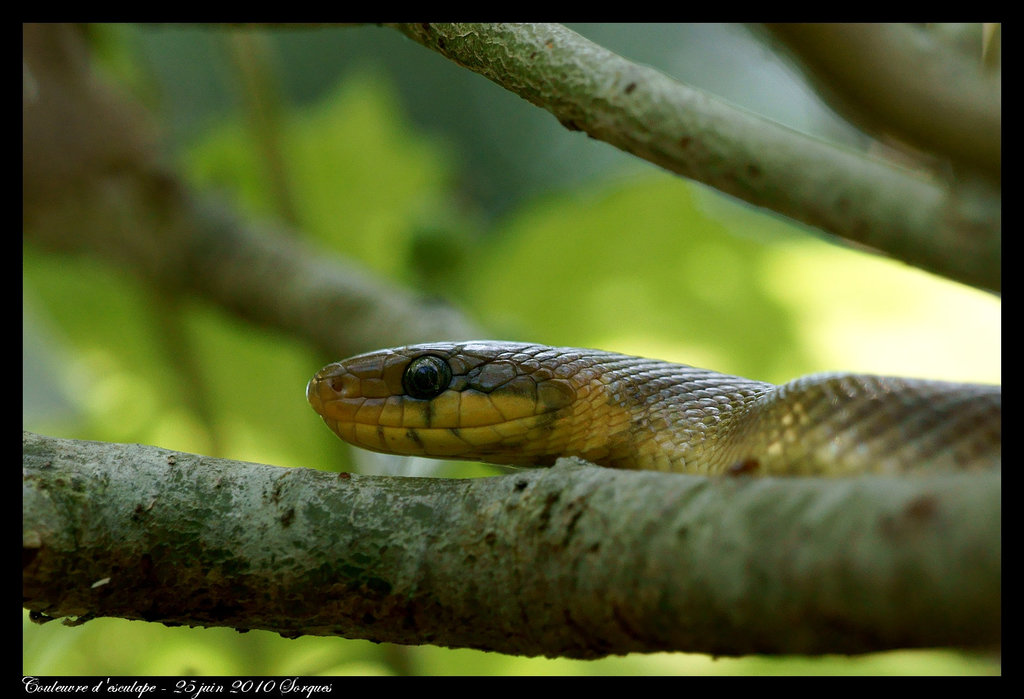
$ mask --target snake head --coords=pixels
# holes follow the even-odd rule
[[[397,454],[486,461],[503,464],[540,465],[552,463],[564,450],[560,418],[573,409],[577,396],[575,384],[566,377],[559,377],[544,361],[543,353],[552,348],[519,343],[467,342],[421,344],[367,353],[329,364],[315,374],[307,386],[307,400],[330,428],[346,442],[369,450]]]

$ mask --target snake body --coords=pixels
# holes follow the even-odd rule
[[[700,474],[833,475],[998,468],[1001,461],[1001,388],[992,386],[843,373],[815,374],[777,385],[678,364],[594,350],[506,342],[478,341],[420,344],[372,352],[327,365],[307,384],[307,399],[331,429],[346,442],[373,451],[526,466],[549,465],[561,456],[577,456],[603,466]]]

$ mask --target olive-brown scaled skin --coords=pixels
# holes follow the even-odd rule
[[[307,399],[335,434],[353,445],[380,452],[528,466],[550,465],[561,456],[577,456],[604,466],[704,474],[763,475],[841,475],[999,467],[1001,460],[1001,392],[1000,387],[842,373],[807,376],[779,386],[683,365],[599,351],[509,342],[480,341],[422,344],[377,351],[327,365],[307,385]],[[417,377],[407,377],[412,363]]]

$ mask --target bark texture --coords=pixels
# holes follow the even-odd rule
[[[1000,474],[923,478],[786,479],[712,478],[604,469],[565,459],[553,468],[473,480],[372,477],[235,462],[149,447],[56,439],[24,434],[23,604],[42,618],[112,616],[176,624],[268,629],[288,636],[308,634],[492,650],[513,654],[590,658],[631,652],[684,651],[731,655],[754,653],[856,653],[903,647],[980,646],[999,643],[1001,623]]]

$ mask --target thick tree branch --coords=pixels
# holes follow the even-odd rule
[[[973,62],[924,31],[908,25],[839,23],[815,24],[788,23],[767,25],[770,31],[788,47],[824,89],[828,100],[867,132],[879,135],[892,135],[927,152],[944,155],[997,181],[1001,179],[1001,87],[999,77],[988,75],[983,67],[980,42]]]
[[[929,271],[990,290],[1000,290],[1001,211],[998,192],[986,187],[943,186],[896,167],[809,137],[739,109],[675,81],[655,70],[626,60],[560,25],[406,23],[391,25],[423,45],[484,76],[551,113],[570,130],[579,130],[671,171],[851,241],[862,244]]]
[[[269,629],[288,635],[335,635],[401,643],[481,648],[515,654],[584,657],[640,651],[678,650],[726,654],[767,653],[853,653],[903,647],[988,645],[1000,642],[1000,474],[914,478],[795,479],[707,478],[648,472],[615,471],[563,460],[554,469],[528,470],[507,476],[467,480],[372,477],[249,464],[148,447],[55,439],[24,433],[23,604],[42,618],[112,616],[180,624]]]

